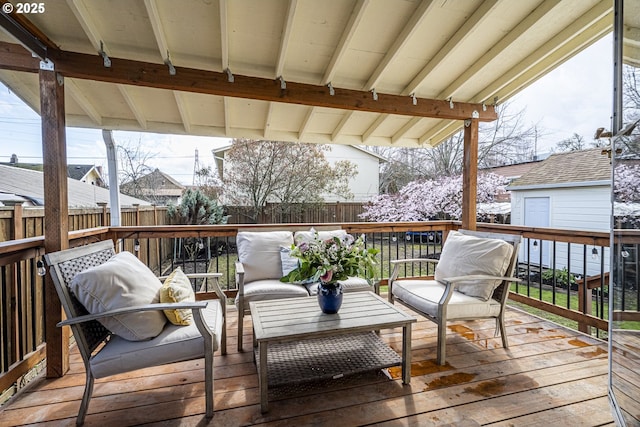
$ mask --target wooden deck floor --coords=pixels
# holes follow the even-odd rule
[[[210,421],[205,418],[202,361],[184,362],[97,381],[85,425],[123,427],[133,425],[194,426],[237,426],[244,425],[279,426],[353,426],[357,425],[548,426],[561,425],[584,426],[614,425],[607,398],[607,351],[605,343],[510,308],[507,315],[510,350],[503,349],[499,338],[493,338],[493,321],[460,322],[451,324],[447,338],[447,366],[435,367],[436,325],[420,317],[414,327],[412,345],[412,380],[409,386],[402,386],[398,370],[391,370],[392,380],[381,374],[372,374],[297,390],[280,390],[270,395],[270,412],[261,415],[256,371],[250,352],[240,353],[235,352],[236,311],[230,311],[228,355],[215,357],[215,417]],[[0,409],[0,426],[33,425],[60,426],[74,424],[84,385],[84,371],[79,355],[73,353],[71,373],[62,378],[51,380],[39,379]],[[380,335],[397,350],[401,349],[401,330],[383,330]],[[251,348],[250,321],[249,317],[245,326],[244,347]]]

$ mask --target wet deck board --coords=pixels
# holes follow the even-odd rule
[[[392,379],[376,374],[280,393],[272,398],[269,412],[261,415],[256,371],[250,350],[240,354],[234,353],[237,318],[232,310],[230,314],[228,348],[231,354],[215,357],[215,415],[208,425],[223,426],[254,425],[266,426],[315,425],[350,426],[373,424],[390,425],[490,425],[495,426],[520,425],[607,425],[613,422],[607,398],[607,356],[605,343],[511,308],[506,315],[510,349],[503,349],[499,338],[494,337],[494,321],[459,322],[451,324],[447,337],[447,365],[441,368],[435,364],[436,342],[436,326],[420,316],[414,325],[412,345],[412,383],[402,386],[399,370],[390,369]],[[207,425],[204,415],[204,387],[201,361],[190,361],[126,374],[97,381],[85,425],[116,425],[120,427],[142,424],[194,426]],[[72,355],[70,375],[54,380],[39,380],[0,410],[0,426],[42,423],[47,426],[73,425],[84,386],[84,369],[78,353]],[[401,330],[382,330],[381,337],[399,352],[402,338]],[[251,348],[251,319],[246,318],[244,341],[246,350]]]

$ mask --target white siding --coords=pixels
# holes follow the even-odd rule
[[[379,159],[356,148],[344,145],[330,145],[331,151],[325,152],[325,156],[328,162],[332,165],[341,160],[347,160],[355,164],[357,168],[357,174],[349,183],[350,190],[353,195],[353,199],[349,200],[336,195],[323,195],[326,202],[364,202],[368,201],[374,196],[378,194],[379,188]]]
[[[355,164],[357,175],[349,181],[349,189],[353,196],[353,199],[347,199],[339,195],[323,194],[322,196],[326,202],[367,202],[379,193],[379,166],[381,159],[375,155],[354,147],[346,145],[329,145],[331,150],[325,152],[325,158],[332,165],[341,160],[347,160]],[[225,169],[233,167],[229,161],[225,159],[226,155],[226,148],[224,151],[215,153],[216,168],[220,178],[223,179]],[[223,203],[227,203],[223,195]]]
[[[610,232],[611,201],[610,186],[600,186],[561,188],[550,188],[530,190],[516,190],[511,192],[511,225],[524,225],[524,211],[525,199],[531,197],[550,197],[550,228]],[[578,245],[572,244],[570,250],[567,244],[558,243],[555,248],[549,246],[549,264],[553,263],[554,251],[556,269],[561,269],[568,266],[573,274],[584,274],[584,245]],[[587,247],[587,275],[600,274],[602,260],[604,256],[604,272],[609,271],[609,250],[597,247],[598,255],[596,259],[591,258],[592,245]],[[527,241],[524,240],[519,258],[526,262],[526,251]],[[531,262],[537,264],[541,255],[532,251]]]

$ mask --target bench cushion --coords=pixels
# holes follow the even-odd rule
[[[151,304],[160,302],[160,289],[162,284],[149,268],[129,252],[125,251],[117,254],[104,263],[79,273],[73,278],[69,287],[71,291],[87,310],[90,314],[96,314],[115,309]],[[155,337],[162,331],[167,320],[162,311],[146,311],[101,319],[100,322],[113,333],[131,341],[145,340]]]
[[[317,231],[318,237],[321,240],[326,240],[335,237],[344,238],[347,234],[346,230],[341,229],[337,229],[335,230],[325,230]],[[307,231],[297,231],[294,236],[295,243],[299,244],[303,242],[311,242],[315,237],[316,231],[312,229],[313,230]]]
[[[420,311],[433,317],[437,317],[438,313],[438,304],[445,290],[445,286],[434,280],[398,280],[393,283],[392,291],[394,296]],[[467,295],[455,290],[447,306],[447,320],[471,318],[494,317],[499,315],[501,307],[500,303],[492,299],[485,301],[478,298]]]
[[[343,293],[362,291],[372,291],[375,289],[366,281],[368,280],[358,277],[350,277],[345,280],[338,281],[343,287]],[[310,295],[317,295],[318,282],[306,285],[305,285]]]
[[[249,310],[249,302],[285,298],[302,297],[309,296],[307,289],[301,285],[280,282],[280,279],[268,279],[264,280],[259,280],[244,284],[244,309]],[[239,305],[239,298],[236,296],[236,305]]]
[[[452,277],[479,274],[498,276],[504,276],[509,264],[514,247],[509,243],[500,239],[482,238],[463,234],[456,231],[450,231],[445,242],[440,258],[435,270],[435,279],[440,280]],[[460,282],[457,286],[456,290],[467,295],[479,298],[488,301],[496,287],[500,285],[501,280],[484,280],[482,281],[474,281]]]
[[[194,321],[188,326],[179,326],[168,323],[158,336],[148,341],[131,342],[115,336],[92,358],[90,362],[94,376],[98,378],[152,366],[204,357],[204,341]],[[214,334],[213,344],[215,352],[220,345],[222,326],[223,322],[221,306],[219,300],[212,300],[202,312],[205,322]],[[164,316],[160,310],[160,315]]]

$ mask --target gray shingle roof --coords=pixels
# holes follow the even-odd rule
[[[68,177],[78,180],[80,180],[95,166],[91,165],[68,165],[67,170],[68,168]]]
[[[0,165],[0,193],[14,194],[20,196],[42,203],[44,199],[43,176],[43,172],[9,166]],[[104,188],[68,178],[68,203],[69,207],[96,207],[98,203],[104,202],[110,205],[110,197],[109,190]],[[120,197],[120,202],[122,206],[131,206],[135,204],[145,205],[149,205],[149,202],[121,194]]]
[[[518,187],[543,186],[552,186],[555,184],[565,186],[572,183],[579,183],[599,181],[609,181],[611,176],[611,165],[608,156],[602,154],[602,148],[558,153],[552,155],[543,161],[538,163],[519,178],[514,180],[507,188],[511,190]]]

